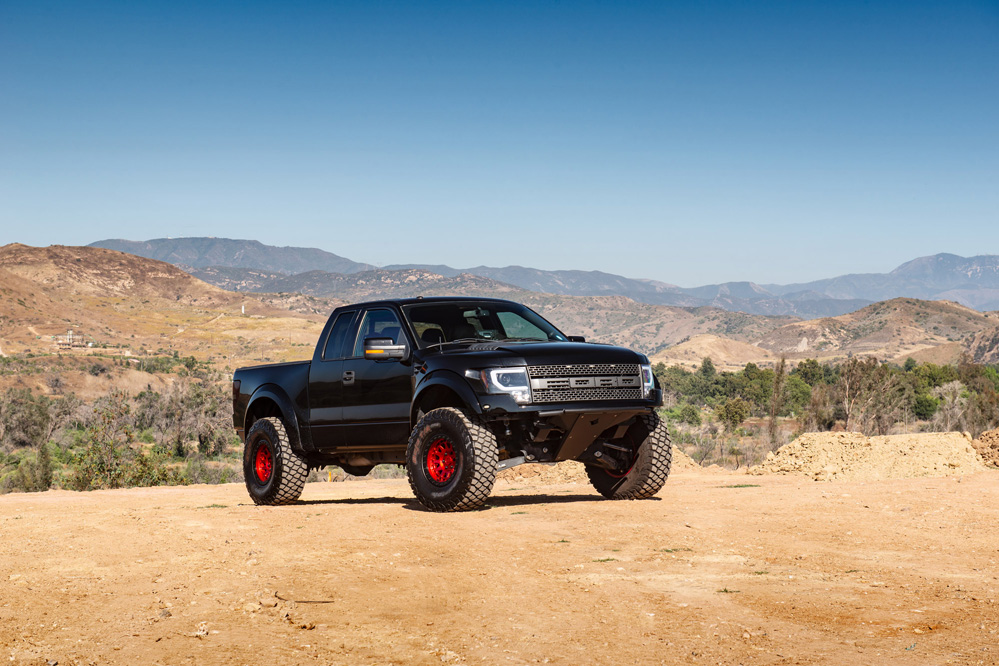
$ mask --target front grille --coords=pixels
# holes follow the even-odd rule
[[[638,364],[577,364],[573,365],[557,365],[529,366],[528,370],[532,391],[532,398],[534,403],[549,403],[587,401],[626,400],[640,400],[642,396],[640,368]]]
[[[640,389],[585,389],[547,390],[532,390],[533,403],[546,403],[588,401],[623,400],[638,400],[642,398]]]
[[[639,364],[576,364],[574,365],[551,365],[527,366],[530,378],[553,377],[590,376],[611,375],[639,375]]]

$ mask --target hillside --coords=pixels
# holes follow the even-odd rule
[[[837,299],[864,299],[879,301],[905,296],[929,300],[952,300],[983,311],[999,309],[999,255],[981,255],[968,258],[942,253],[936,255],[918,258],[900,265],[889,273],[853,274],[805,283],[785,285],[764,285],[768,290],[781,295],[803,290],[812,290]]]
[[[58,337],[70,330],[87,345],[132,354],[162,350],[237,363],[308,358],[322,323],[335,306],[348,302],[421,295],[476,295],[512,298],[535,308],[568,333],[585,336],[592,341],[628,346],[651,354],[691,336],[708,333],[748,342],[794,319],[763,317],[708,308],[679,308],[638,303],[622,296],[584,297],[533,293],[486,278],[463,274],[449,278],[421,270],[361,272],[353,275],[312,273],[277,278],[285,293],[238,293],[216,288],[166,263],[101,248],[52,246],[43,249],[11,244],[0,249],[0,269],[3,273],[0,312],[0,352],[53,352]]]
[[[741,369],[750,362],[760,365],[772,364],[779,356],[754,344],[708,334],[693,337],[658,353],[650,358],[653,363],[663,363],[668,366],[679,365],[693,370],[700,366],[703,358],[710,357],[719,371],[735,371]]]
[[[347,273],[373,269],[371,265],[356,262],[316,248],[266,246],[258,241],[205,237],[187,238],[170,238],[135,241],[119,239],[109,239],[92,243],[89,247],[98,247],[125,252],[174,264],[195,267],[218,266],[253,269],[282,274],[292,274],[316,270]]]
[[[4,353],[52,353],[71,329],[79,347],[67,344],[66,353],[98,349],[114,354],[137,355],[159,351],[238,362],[304,356],[298,346],[307,343],[310,350],[320,326],[320,316],[293,312],[276,301],[268,303],[249,295],[225,291],[201,281],[166,263],[101,248],[55,246],[36,248],[15,244],[0,247],[0,349]]]
[[[996,316],[982,313],[952,302],[899,298],[874,304],[847,315],[793,323],[764,335],[756,343],[769,352],[795,358],[837,359],[851,355],[873,355],[883,359],[903,359],[943,347],[949,348],[952,355],[959,355],[976,334],[996,327]]]
[[[349,302],[421,295],[473,295],[507,297],[524,303],[541,313],[567,333],[586,336],[589,341],[629,346],[663,362],[693,365],[710,355],[721,368],[736,368],[750,361],[768,365],[777,357],[837,360],[853,354],[900,360],[910,356],[920,361],[953,362],[966,350],[979,362],[999,361],[999,317],[953,303],[898,299],[871,305],[850,314],[805,321],[789,317],[765,317],[707,307],[686,308],[640,303],[622,296],[574,296],[531,292],[494,280],[466,274],[448,277],[420,269],[364,271],[350,275],[316,272],[287,276],[257,272],[272,286],[285,287],[280,292],[248,294],[223,290],[204,282],[167,263],[99,248],[54,246],[42,249],[10,244],[0,249],[0,353],[53,353],[69,330],[87,348],[128,355],[175,352],[237,364],[308,358],[323,321],[334,307]],[[80,353],[81,349],[63,346],[66,353]]]
[[[627,346],[652,354],[689,337],[702,334],[712,334],[744,341],[751,340],[796,319],[789,317],[766,317],[708,307],[698,308],[671,307],[638,302],[624,296],[574,296],[533,292],[494,280],[465,273],[452,276],[444,276],[425,269],[370,270],[349,275],[314,272],[291,276],[274,276],[260,281],[254,290],[280,293],[263,298],[286,298],[291,294],[304,294],[315,299],[314,303],[326,302],[330,305],[386,298],[463,295],[507,298],[527,304],[568,333],[585,336],[593,341]],[[192,269],[196,276],[231,284],[235,274],[229,269]]]
[[[973,361],[986,364],[999,364],[999,322],[992,327],[979,331],[968,338],[966,344],[967,350]],[[999,312],[993,312],[989,318],[999,320]]]
[[[781,296],[749,282],[736,282],[693,288],[684,288],[654,280],[629,278],[599,271],[565,270],[542,270],[523,266],[454,268],[449,266],[417,264],[387,266],[380,269],[313,248],[294,248],[267,246],[255,241],[208,238],[180,238],[143,241],[101,240],[90,245],[125,251],[174,263],[208,282],[227,289],[268,292],[277,291],[295,291],[294,281],[284,283],[282,277],[314,272],[351,274],[367,271],[398,271],[405,275],[414,270],[450,278],[466,274],[501,282],[524,290],[563,295],[592,296],[619,295],[644,303],[685,307],[713,307],[752,314],[811,317],[838,315],[868,304],[863,298],[839,300],[815,291],[801,290]],[[316,275],[303,280],[315,282]]]
[[[946,253],[911,260],[887,273],[852,274],[804,283],[766,284],[738,281],[689,288],[654,280],[629,278],[600,271],[568,270],[544,270],[522,266],[454,268],[446,265],[413,264],[384,266],[382,270],[419,270],[450,278],[464,273],[502,282],[525,290],[556,294],[590,296],[621,295],[643,303],[689,307],[711,307],[764,315],[790,315],[806,318],[828,317],[848,313],[877,301],[908,297],[930,300],[952,300],[983,311],[999,309],[999,255],[983,255],[967,258]],[[209,238],[180,238],[143,241],[105,240],[91,244],[167,261],[197,272],[208,269],[201,279],[228,289],[256,291],[277,291],[267,283],[282,276],[316,271],[351,274],[378,268],[317,249],[266,246],[256,241]]]

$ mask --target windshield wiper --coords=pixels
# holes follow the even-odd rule
[[[435,347],[441,347],[444,345],[460,343],[472,343],[485,341],[489,341],[485,338],[471,337],[465,337],[467,338],[462,338],[430,344],[424,349],[431,349]]]
[[[508,342],[512,341],[516,342],[525,341],[544,342],[545,340],[537,338],[529,337],[506,337],[508,338],[503,338],[499,341]]]

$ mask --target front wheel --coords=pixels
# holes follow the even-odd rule
[[[447,512],[474,510],[482,506],[492,490],[498,470],[498,449],[496,437],[479,418],[454,408],[437,408],[420,417],[410,437],[407,449],[407,474],[412,490],[421,504],[432,511]]]
[[[652,413],[639,416],[636,421],[628,430],[624,441],[633,451],[631,465],[627,469],[611,470],[587,464],[586,469],[590,482],[599,493],[608,499],[646,499],[654,496],[664,485],[669,475],[671,464],[672,450],[666,423],[660,419],[658,415]]]
[[[284,423],[277,417],[267,417],[256,420],[249,431],[245,440],[243,467],[246,487],[255,504],[262,505],[283,505],[297,501],[303,490],[308,471],[307,463],[292,450]]]

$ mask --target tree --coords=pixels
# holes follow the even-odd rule
[[[97,417],[86,431],[87,446],[77,462],[72,484],[76,489],[84,490],[158,485],[181,482],[180,474],[163,466],[153,456],[145,454],[134,446],[135,440],[130,423],[130,407],[126,393],[114,389],[95,409]]]
[[[807,409],[811,399],[812,389],[807,383],[797,376],[788,374],[786,382],[783,415],[788,415],[792,416],[803,413]]]
[[[885,434],[898,419],[905,402],[905,386],[887,364],[882,364],[872,357],[862,359],[854,357],[849,359],[842,367],[837,385],[837,390],[846,421],[846,430],[858,430],[866,434]]]
[[[932,395],[940,400],[936,416],[938,425],[942,426],[943,431],[950,431],[959,424],[968,403],[968,396],[964,386],[960,381],[955,380],[932,390]]]
[[[770,444],[772,450],[776,450],[777,446],[778,424],[778,417],[783,406],[785,394],[786,364],[785,358],[782,355],[774,371],[770,405],[770,414],[768,424],[768,436]]]
[[[833,396],[834,388],[820,383],[811,390],[808,403],[804,409],[804,426],[807,431],[829,431],[835,423],[835,408]]]
[[[685,404],[680,407],[677,418],[678,422],[697,427],[699,427],[702,423],[700,411],[697,407],[689,404]]]
[[[814,359],[805,359],[799,363],[792,372],[792,376],[796,375],[807,384],[812,387],[819,383],[823,382],[824,374],[822,366]]]
[[[728,432],[734,431],[748,417],[750,412],[748,403],[740,397],[735,397],[728,400],[716,409],[716,415],[723,424]]]
[[[926,421],[932,419],[938,408],[939,402],[936,398],[928,394],[921,394],[916,396],[913,402],[913,415],[917,419]]]

